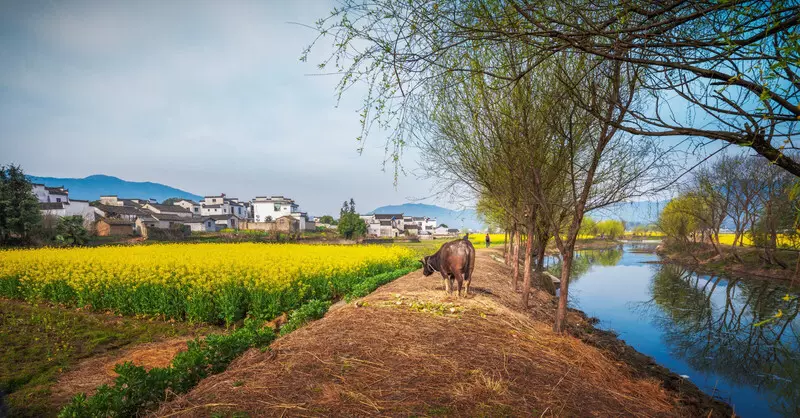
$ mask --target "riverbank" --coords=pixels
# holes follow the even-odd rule
[[[674,245],[660,245],[657,251],[663,262],[675,263],[690,268],[699,273],[714,275],[722,274],[729,275],[742,275],[784,282],[796,280],[797,276],[796,266],[798,261],[798,252],[793,250],[775,250],[775,258],[786,266],[786,269],[777,264],[770,265],[763,258],[763,249],[748,247],[739,247],[735,249],[738,260],[733,253],[731,246],[721,245],[722,256],[718,255],[710,244],[691,244],[687,246],[681,247]]]
[[[710,398],[675,375],[666,380],[681,379],[680,385],[666,383],[653,372],[653,365],[628,360],[617,338],[596,329],[579,312],[569,312],[573,326],[569,335],[554,334],[551,329],[553,298],[537,291],[527,312],[519,308],[519,295],[510,288],[510,270],[490,257],[491,250],[479,250],[471,297],[458,299],[444,295],[441,281],[416,271],[382,287],[369,296],[331,311],[324,318],[275,341],[267,351],[251,350],[237,360],[223,373],[204,380],[192,391],[163,406],[156,415],[203,416],[244,412],[257,416],[310,415],[341,416],[394,415],[495,416],[731,416],[730,408]]]

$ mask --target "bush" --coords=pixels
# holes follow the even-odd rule
[[[88,240],[88,232],[84,226],[84,218],[79,215],[74,216],[67,216],[60,218],[56,227],[56,234],[55,239],[60,245],[75,246],[84,245]]]
[[[321,318],[324,316],[332,302],[313,299],[304,304],[290,314],[288,321],[281,328],[280,335],[285,335],[299,328],[308,322]]]
[[[250,347],[267,346],[274,338],[274,332],[269,328],[264,328],[261,322],[246,320],[244,326],[226,335],[210,335],[203,340],[190,341],[188,350],[178,353],[168,368],[153,368],[148,371],[129,362],[117,365],[114,370],[119,374],[113,385],[101,385],[93,396],[87,398],[84,393],[76,396],[61,411],[58,417],[89,417],[134,416],[156,407],[171,395],[186,393],[205,377],[223,371],[231,361]]]

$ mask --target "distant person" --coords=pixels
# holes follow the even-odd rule
[[[466,232],[464,237],[463,239],[468,241],[469,239],[469,232]]]
[[[490,239],[490,235],[487,231],[487,234],[485,236],[485,240],[486,248],[489,248],[491,243]]]

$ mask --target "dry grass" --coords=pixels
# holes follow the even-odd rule
[[[573,337],[554,334],[548,323],[537,321],[517,308],[519,296],[510,289],[507,271],[481,250],[473,277],[475,294],[465,300],[444,296],[442,280],[415,272],[385,286],[363,300],[330,312],[326,317],[276,341],[267,352],[252,349],[231,364],[226,372],[206,379],[191,392],[162,407],[155,416],[207,416],[214,412],[245,412],[254,416],[685,416],[674,393],[666,391],[657,380],[634,377],[634,371],[603,352]]]

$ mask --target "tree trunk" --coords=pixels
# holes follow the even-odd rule
[[[520,244],[521,239],[520,234],[518,228],[514,233],[513,256],[513,262],[512,287],[515,291],[518,289],[519,273],[520,251]]]
[[[535,250],[536,250],[535,258],[536,262],[534,269],[534,279],[538,280],[539,285],[553,295],[557,294],[554,284],[551,279],[543,274],[544,268],[544,263],[548,238],[545,234],[540,234],[537,238]]]
[[[509,234],[507,229],[506,227],[504,238],[504,246],[503,253],[506,265],[508,265],[510,260],[508,249]]]
[[[522,305],[523,309],[527,309],[528,305],[531,283],[532,264],[533,254],[534,229],[533,222],[530,222],[528,227],[524,267],[524,277],[522,295]]]
[[[560,290],[558,306],[556,313],[553,330],[558,333],[562,333],[565,332],[568,295],[569,274],[571,270],[571,266],[573,259],[573,255],[574,241],[566,246],[566,251],[562,255],[562,264]]]

